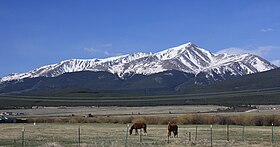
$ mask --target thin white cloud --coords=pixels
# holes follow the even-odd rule
[[[101,45],[103,47],[104,47],[108,48],[114,46],[110,43],[106,43]]]
[[[114,56],[121,55],[121,53],[117,53],[111,52],[107,50],[102,49],[90,48],[84,48],[83,50],[92,54],[94,54],[104,56],[104,55],[107,56]]]
[[[104,43],[106,44],[101,44],[97,45],[97,48],[93,47],[87,48],[89,47],[84,48],[83,50],[91,53],[98,54],[103,54],[108,56],[113,55],[117,55],[114,53],[112,53],[105,49],[111,48],[113,45],[110,43]]]
[[[95,52],[98,51],[94,48],[85,48],[82,50],[89,52]]]
[[[263,56],[271,52],[271,49],[277,48],[273,46],[260,46],[262,47],[258,47],[255,49],[248,49],[233,47],[228,48],[218,51],[217,54],[222,54],[224,53],[232,55],[243,54],[247,54],[245,53],[252,54],[260,56]]]
[[[271,28],[262,28],[264,29],[260,29],[260,32],[266,33],[267,32],[271,32],[275,30]]]
[[[280,46],[258,46],[260,47],[255,47],[255,49],[241,48],[236,47],[232,47],[220,50],[215,54],[221,54],[225,53],[231,55],[245,54],[246,53],[260,56],[261,57],[268,60],[273,64],[279,67],[280,67],[280,61],[279,57],[280,51]]]
[[[226,48],[221,50],[216,53],[217,54],[227,54],[234,55],[248,53],[248,51],[240,48],[234,47],[229,47],[231,48]]]
[[[279,67],[280,67],[280,60],[275,60],[271,61],[271,63]]]

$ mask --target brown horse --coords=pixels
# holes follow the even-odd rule
[[[131,136],[133,129],[135,129],[135,135],[139,134],[138,133],[138,129],[142,129],[143,128],[145,134],[147,135],[147,130],[146,132],[147,125],[144,123],[134,123],[131,127],[129,131]]]
[[[173,123],[170,123],[169,121],[168,126],[168,137],[171,137],[171,132],[173,132],[174,136],[174,137],[178,137],[178,128],[177,124]]]

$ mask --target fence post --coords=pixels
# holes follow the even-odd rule
[[[272,121],[272,145],[274,142],[274,125]]]
[[[227,124],[227,132],[226,130],[227,134],[227,141],[229,141],[229,124]]]
[[[245,141],[245,126],[243,124],[242,136],[242,140]]]
[[[24,140],[25,142],[24,138],[25,128],[23,126],[22,131],[22,147],[24,147],[24,142],[25,144]]]
[[[191,142],[191,132],[189,132],[189,142]]]
[[[195,141],[197,141],[197,132],[198,126],[196,124],[195,135]]]
[[[127,147],[128,134],[129,124],[127,126],[126,132],[125,143],[125,147]]]
[[[141,144],[142,142],[142,129],[140,129],[139,140]]]
[[[212,125],[210,125],[210,137],[211,143],[211,147],[213,147],[213,144],[212,139],[213,141],[212,135],[213,137],[212,130]]]
[[[81,129],[79,125],[78,130],[78,146],[80,147],[80,143],[81,143],[80,139],[82,139],[80,137]]]

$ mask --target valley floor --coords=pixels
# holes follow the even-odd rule
[[[159,115],[176,115],[193,113],[204,112],[216,111],[219,109],[225,109],[227,108],[222,106],[206,105],[198,105],[194,106],[157,106],[135,107],[94,107],[96,106],[90,107],[81,107],[83,106],[75,107],[44,107],[38,106],[40,107],[34,107],[31,109],[16,109],[0,110],[0,113],[7,112],[14,114],[21,114],[17,116],[19,117],[30,117],[47,116],[51,117],[60,116],[67,116],[72,115],[85,116],[89,114],[91,114],[95,116],[128,116]]]
[[[83,106],[75,107],[63,107],[65,106],[57,107],[44,107],[40,106],[36,107],[35,106],[31,109],[12,109],[0,110],[0,114],[2,113],[6,113],[11,115],[11,117],[21,118],[40,117],[62,117],[74,115],[77,116],[86,116],[90,114],[94,116],[149,116],[153,115],[160,116],[170,116],[188,114],[195,114],[199,113],[208,114],[221,114],[226,115],[249,114],[255,115],[276,114],[280,114],[280,105],[256,105],[256,109],[234,110],[224,106],[208,105],[183,105],[181,106],[157,106],[135,107],[94,107],[96,106],[90,107],[81,107]]]

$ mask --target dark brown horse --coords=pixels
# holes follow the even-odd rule
[[[134,123],[131,127],[129,131],[131,136],[133,129],[135,129],[135,133],[137,136],[138,132],[138,129],[142,129],[143,128],[145,134],[147,135],[147,130],[146,132],[147,125],[144,123]]]
[[[174,137],[178,137],[178,127],[176,123],[168,123],[168,137],[171,137],[171,132],[173,132],[174,136]]]

